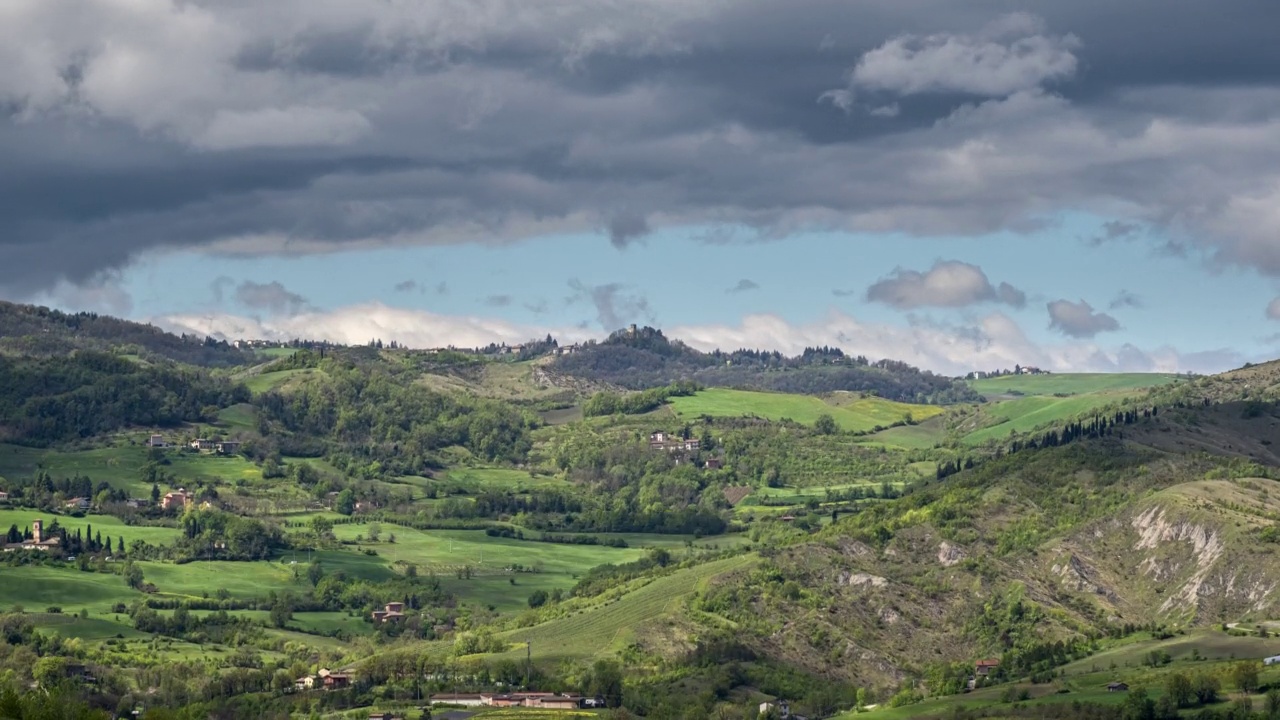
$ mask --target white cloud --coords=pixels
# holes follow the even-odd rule
[[[371,129],[369,121],[361,114],[352,110],[299,106],[284,108],[266,108],[244,112],[219,110],[201,133],[193,139],[194,144],[202,149],[219,150],[264,146],[276,147],[342,145],[348,144]]]
[[[927,306],[957,308],[982,302],[999,301],[1018,308],[1025,305],[1025,294],[1005,281],[995,288],[982,269],[975,265],[958,261],[943,261],[939,260],[927,271],[923,272],[901,268],[870,286],[866,294],[867,300],[886,304],[899,309],[911,309]]]

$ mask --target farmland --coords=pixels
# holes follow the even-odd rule
[[[969,381],[970,386],[983,395],[992,396],[1013,394],[1034,395],[1077,395],[1102,392],[1130,391],[1162,386],[1176,382],[1179,376],[1168,374],[1144,373],[1069,373],[1055,374],[1011,375]]]
[[[143,481],[143,471],[148,462],[147,449],[141,446],[121,443],[84,450],[53,450],[0,444],[0,476],[13,478],[30,477],[42,469],[57,477],[88,476],[95,483],[105,481],[113,487],[127,491],[132,497],[146,497],[152,485]],[[178,482],[190,482],[198,478],[208,478],[230,483],[240,480],[261,481],[261,470],[242,457],[192,453],[170,450],[164,455],[169,464],[164,466],[164,471],[174,476]]]
[[[757,417],[775,421],[787,419],[810,426],[822,415],[830,415],[841,429],[854,432],[864,432],[902,422],[909,416],[914,421],[922,421],[942,413],[943,409],[937,406],[908,404],[871,397],[863,397],[850,393],[836,393],[826,400],[813,396],[711,388],[689,396],[671,398],[672,410],[681,418],[696,418],[704,415],[716,417]]]
[[[1129,393],[1092,393],[1067,397],[1037,396],[1020,397],[983,408],[984,414],[996,423],[963,436],[964,443],[979,444],[990,439],[1001,439],[1013,432],[1026,432],[1046,424],[1065,421],[1074,417],[1119,402]]]

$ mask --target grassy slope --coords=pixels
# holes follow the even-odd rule
[[[1113,374],[1093,373],[1030,375],[1014,375],[969,381],[970,386],[983,395],[997,395],[1018,392],[1029,395],[1080,394],[1109,391],[1142,389],[1170,384],[1176,380],[1176,376],[1167,374],[1141,373],[1117,373]]]
[[[1008,435],[1010,431],[1025,432],[1045,424],[1063,421],[1073,417],[1119,401],[1130,394],[1126,392],[1113,393],[1092,393],[1061,398],[1049,396],[1030,396],[998,403],[984,410],[985,414],[999,422],[965,435],[962,441],[972,444],[978,444],[989,439],[999,439]]]
[[[787,418],[803,424],[811,424],[824,414],[831,415],[843,429],[851,431],[868,431],[879,425],[883,426],[901,421],[908,412],[917,421],[941,414],[943,409],[936,406],[907,404],[871,397],[864,398],[835,396],[832,403],[813,396],[711,388],[691,396],[673,398],[670,404],[677,415],[683,417],[697,417],[703,415],[730,417],[755,416],[773,420]]]
[[[310,368],[303,368],[255,374],[245,379],[244,383],[253,393],[259,393],[278,388],[292,379],[302,379],[310,375],[321,372]]]
[[[54,478],[69,477],[82,474],[91,478],[94,482],[105,481],[114,487],[123,489],[138,497],[146,497],[151,485],[141,482],[142,470],[147,461],[145,448],[138,446],[119,446],[67,452],[0,444],[0,476],[11,478],[31,477],[39,468],[45,468]],[[165,455],[171,461],[163,470],[175,475],[179,482],[201,477],[219,478],[230,483],[241,478],[252,481],[261,479],[260,470],[244,458],[170,451]]]
[[[677,610],[684,598],[694,591],[702,589],[717,576],[748,567],[758,560],[750,554],[683,569],[648,582],[620,596],[536,626],[505,632],[501,636],[519,646],[504,655],[514,659],[524,657],[526,642],[532,642],[532,654],[535,659],[548,660],[589,658],[598,654],[620,650],[633,640],[638,626],[657,620]]]

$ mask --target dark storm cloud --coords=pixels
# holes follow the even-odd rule
[[[1005,0],[848,3],[836,0],[695,3],[673,0],[627,2],[400,4],[355,0],[336,7],[293,0],[269,4],[233,0],[223,3],[89,4],[70,23],[65,3],[24,3],[0,26],[0,68],[0,205],[0,289],[13,296],[30,293],[64,278],[83,283],[156,247],[182,245],[240,254],[292,254],[388,243],[503,242],[554,232],[599,231],[620,248],[670,224],[747,226],[765,240],[815,228],[917,234],[968,234],[1025,229],[1062,210],[1110,215],[1100,237],[1130,237],[1138,227],[1170,235],[1169,246],[1280,275],[1280,63],[1280,6],[1268,0],[1130,0],[1121,14],[1102,0],[1034,5],[1036,15],[1014,12]],[[124,83],[111,71],[127,59],[141,69]]]
[[[1100,333],[1120,330],[1120,325],[1116,319],[1104,313],[1095,311],[1090,304],[1083,300],[1076,302],[1060,299],[1048,303],[1047,308],[1050,318],[1050,327],[1071,338],[1091,338]]]

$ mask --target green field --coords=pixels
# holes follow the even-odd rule
[[[1122,400],[1130,393],[1119,392],[1115,393],[1096,393],[1059,398],[1050,396],[1029,396],[1006,401],[984,408],[984,413],[1000,422],[965,435],[962,441],[972,444],[978,444],[990,439],[1001,439],[1009,435],[1010,431],[1025,432],[1048,423],[1057,423]]]
[[[29,527],[32,520],[42,519],[46,528],[55,520],[72,535],[77,530],[83,531],[91,524],[94,534],[101,533],[104,541],[109,537],[114,545],[119,537],[124,537],[127,544],[139,539],[153,545],[169,544],[182,533],[178,528],[145,526],[129,526],[114,516],[102,515],[88,515],[78,518],[44,513],[33,509],[2,509],[0,513],[0,532],[7,530],[12,525],[16,525],[21,529]]]
[[[545,475],[534,476],[527,471],[508,468],[478,467],[461,467],[448,470],[442,477],[445,482],[470,491],[497,490],[508,490],[519,493],[537,487],[564,486],[565,482],[562,477]]]
[[[938,419],[932,419],[921,424],[894,427],[860,438],[857,444],[871,446],[882,446],[891,448],[914,449],[931,449],[945,438],[945,430]]]
[[[221,410],[218,415],[219,424],[238,430],[253,430],[257,428],[256,411],[253,405],[242,403]]]
[[[488,536],[483,530],[439,530],[421,531],[382,523],[379,543],[362,542],[360,546],[376,549],[377,558],[349,552],[341,553],[351,559],[372,560],[382,563],[406,562],[416,564],[420,574],[436,573],[447,588],[465,600],[493,606],[502,612],[527,608],[527,598],[535,590],[571,589],[581,574],[601,564],[630,562],[642,556],[645,550],[638,548],[621,549],[604,546],[557,544]],[[333,532],[340,540],[353,540],[358,536],[368,537],[369,524],[336,525]],[[537,572],[508,572],[507,568],[516,565],[537,569]],[[473,576],[468,579],[457,578],[457,572],[470,567]],[[326,570],[332,570],[331,562],[340,559],[321,557]],[[395,543],[387,542],[391,534],[395,534]]]
[[[95,484],[104,480],[113,487],[125,490],[135,497],[148,497],[151,485],[142,481],[143,469],[147,462],[147,449],[141,446],[123,445],[76,451],[62,451],[0,444],[0,475],[12,479],[32,477],[40,468],[48,471],[55,479],[83,475],[89,477]],[[198,478],[208,478],[231,482],[240,479],[251,481],[261,480],[260,469],[242,457],[192,453],[174,449],[164,453],[170,463],[163,468],[166,473],[172,473],[180,483]]]
[[[128,603],[141,597],[140,593],[128,587],[120,576],[106,573],[82,572],[77,569],[26,565],[28,566],[6,567],[2,570],[3,579],[0,583],[0,608],[8,609],[20,604],[26,611],[41,612],[50,606],[59,606],[68,614],[87,608],[93,616],[108,613],[112,604],[120,602]]]
[[[260,393],[277,388],[289,380],[297,378],[301,379],[321,371],[310,368],[302,368],[255,374],[245,379],[244,383],[253,393]]]
[[[998,395],[1014,393],[1029,395],[1082,394],[1100,392],[1142,389],[1170,384],[1177,380],[1177,375],[1149,373],[1065,373],[1067,374],[1012,375],[968,381],[973,389],[985,395]]]
[[[863,432],[902,421],[908,415],[918,422],[943,413],[943,408],[936,406],[901,403],[874,397],[859,397],[853,394],[836,394],[830,403],[814,396],[711,388],[689,396],[671,398],[670,403],[675,413],[682,418],[693,418],[705,415],[719,417],[759,417],[771,420],[789,419],[810,426],[823,414],[832,416],[840,427],[846,431]]]
[[[745,554],[740,556],[716,561],[677,571],[670,575],[652,580],[615,599],[611,599],[533,627],[505,632],[500,636],[519,646],[504,655],[513,659],[525,657],[525,643],[532,643],[531,656],[540,660],[582,659],[623,648],[634,639],[637,628],[647,622],[655,620],[676,610],[687,596],[696,590],[704,590],[711,580],[722,574],[746,568],[757,561],[756,555]]]

